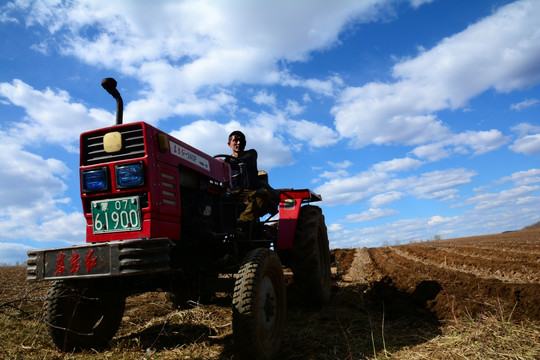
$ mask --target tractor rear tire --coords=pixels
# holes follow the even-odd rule
[[[248,253],[238,273],[233,294],[233,328],[235,347],[239,355],[245,359],[262,359],[266,360],[274,358],[279,351],[283,337],[286,314],[286,292],[282,266],[279,258],[276,253],[269,249],[259,248]]]
[[[50,336],[57,347],[64,352],[88,349],[98,349],[107,347],[120,326],[125,307],[125,297],[111,294],[99,294],[94,290],[94,286],[85,287],[78,284],[61,281],[56,281],[48,292],[46,300],[46,319]]]
[[[293,273],[294,282],[301,296],[308,305],[322,306],[329,301],[331,293],[331,280],[330,257],[329,243],[325,221],[322,211],[319,207],[310,205],[305,205],[300,210],[292,251],[291,266]]]

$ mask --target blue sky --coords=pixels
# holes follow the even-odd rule
[[[308,187],[321,194],[332,247],[367,247],[431,239],[480,235],[518,229],[540,220],[540,22],[540,1],[470,1],[466,0],[278,1],[28,1],[1,2],[0,9],[0,224],[0,263],[24,262],[28,249],[66,246],[85,242],[78,179],[78,141],[80,132],[114,124],[115,101],[99,86],[103,77],[116,77],[125,103],[124,122],[146,121],[211,155],[227,152],[226,135],[237,128],[247,133],[248,145],[259,151],[259,168],[269,171],[273,187]]]

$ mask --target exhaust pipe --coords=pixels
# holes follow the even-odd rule
[[[117,103],[116,118],[116,125],[121,125],[123,121],[123,102],[122,98],[120,94],[116,88],[117,84],[116,80],[113,78],[104,78],[101,84],[104,89],[115,98]]]

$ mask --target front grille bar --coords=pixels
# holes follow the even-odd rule
[[[121,160],[142,157],[145,155],[144,135],[141,125],[137,125],[135,126],[123,127],[117,130],[122,136],[122,148],[120,151],[113,153],[108,153],[104,150],[103,141],[104,133],[88,135],[83,136],[82,147],[81,151],[83,152],[83,165],[92,165]]]

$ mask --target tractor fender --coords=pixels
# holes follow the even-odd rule
[[[279,250],[291,249],[293,245],[295,236],[300,209],[303,204],[307,204],[312,202],[323,201],[321,196],[308,189],[278,189],[279,197],[279,211],[278,234],[278,240],[276,245],[276,249]]]

